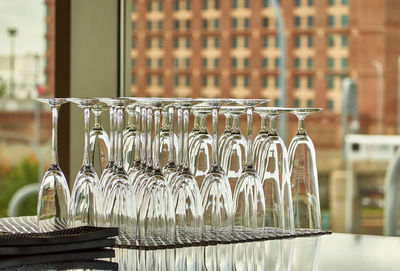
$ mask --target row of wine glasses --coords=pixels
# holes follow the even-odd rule
[[[41,98],[37,100],[50,105],[53,117],[52,155],[51,166],[44,176],[39,193],[38,208],[39,228],[78,226],[82,225],[115,226],[122,232],[143,242],[147,241],[173,243],[178,237],[198,241],[204,238],[220,238],[225,235],[243,232],[255,235],[263,233],[268,227],[292,230],[303,228],[310,229],[320,229],[320,213],[316,162],[314,146],[305,129],[305,119],[309,114],[321,110],[313,108],[287,108],[267,107],[267,99],[201,99],[179,98]],[[84,110],[84,146],[83,164],[75,179],[71,193],[57,160],[57,128],[58,110],[64,102],[71,102]],[[294,113],[298,119],[298,131],[287,149],[277,132],[277,119],[281,113]],[[260,133],[253,138],[253,113],[261,115]],[[108,133],[101,126],[101,113],[107,110],[110,117],[110,129]],[[224,133],[218,136],[218,124],[220,112],[226,117]],[[247,140],[241,131],[240,116],[247,115]],[[208,134],[207,117],[212,114],[212,133]],[[90,111],[95,115],[95,124],[90,132]],[[193,130],[189,132],[190,113],[194,116]],[[129,118],[125,124],[125,112]]]

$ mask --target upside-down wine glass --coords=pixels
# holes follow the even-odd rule
[[[292,192],[294,216],[294,227],[297,229],[321,229],[321,218],[317,170],[315,150],[312,140],[307,134],[305,127],[305,119],[309,114],[321,111],[321,108],[298,108],[291,111],[298,117],[298,128],[296,136],[292,140],[289,146],[289,159],[290,181],[292,188]]]
[[[253,144],[253,160],[255,169],[261,181],[263,180],[262,173],[263,169],[259,164],[259,157],[261,153],[261,149],[263,145],[267,141],[268,141],[269,134],[268,119],[267,115],[262,109],[265,107],[256,107],[254,112],[258,114],[261,118],[261,123],[259,132],[255,138]]]
[[[142,165],[140,157],[141,153],[140,155],[141,125],[140,119],[141,115],[141,107],[140,105],[136,105],[135,110],[135,120],[137,133],[136,131],[135,136],[135,141],[134,148],[135,146],[134,155],[134,159],[132,159],[129,169],[127,173],[130,182],[132,185],[132,180],[131,176],[132,176],[142,169]]]
[[[74,227],[86,225],[97,226],[102,226],[104,223],[104,199],[100,182],[98,176],[93,167],[90,160],[90,149],[89,138],[90,128],[89,124],[90,120],[90,113],[91,107],[97,103],[98,99],[86,98],[69,98],[68,100],[74,103],[84,110],[85,133],[84,131],[84,153],[83,164],[76,177],[71,196],[70,209],[70,225]]]
[[[124,167],[125,171],[128,171],[132,161],[134,159],[135,141],[135,136],[138,131],[137,130],[137,125],[135,115],[135,106],[131,104],[126,107],[126,111],[128,114],[128,122],[126,128],[124,129],[123,136],[123,155]]]
[[[101,116],[102,112],[106,110],[107,106],[104,104],[98,103],[92,107],[92,111],[95,117],[94,125],[90,133],[90,150],[91,160],[97,173],[101,176],[102,172],[107,166],[109,159],[108,155],[109,155],[110,142],[109,137],[105,130],[103,129],[102,125]]]
[[[220,111],[225,115],[225,126],[223,134],[219,137],[219,158],[222,160],[222,152],[225,141],[228,136],[231,135],[232,129],[232,119],[230,111],[228,107],[224,106],[223,108],[222,106]],[[220,162],[220,163],[223,168],[222,164],[222,162],[221,160]]]
[[[117,129],[116,146],[116,169],[113,174],[109,177],[110,179],[107,183],[107,185],[104,190],[105,201],[104,206],[105,215],[108,225],[114,227],[119,227],[121,233],[126,233],[136,237],[136,225],[137,221],[136,208],[136,200],[134,196],[133,189],[130,184],[129,179],[124,168],[123,157],[123,136],[124,114],[124,108],[132,101],[118,97],[117,99],[109,99],[109,102],[112,103],[115,109]]]
[[[177,139],[177,138],[174,132],[174,114],[175,110],[174,106],[170,105],[171,106],[167,107],[168,111],[168,120],[169,118],[168,125],[168,162],[164,165],[163,169],[163,173],[167,180],[168,180],[167,176],[168,176],[177,170],[177,166],[175,162],[176,154],[175,155],[176,151],[175,145],[178,146]]]
[[[167,106],[162,109],[162,121],[160,139],[161,164],[164,175],[164,168],[167,167],[166,165],[172,162],[172,158],[175,162],[174,154],[175,156],[175,150],[177,149],[178,141],[173,129],[174,123],[174,112],[172,112],[172,118],[171,115],[170,109],[171,110],[171,106]],[[170,131],[172,125],[172,133]],[[172,110],[174,110],[173,106]],[[172,136],[172,141],[171,140]]]
[[[143,196],[138,215],[140,240],[141,242],[145,242],[148,238],[159,239],[171,244],[175,238],[175,217],[174,213],[172,195],[168,184],[161,172],[160,161],[160,157],[161,153],[159,151],[155,153],[153,164],[149,165],[154,169],[144,182],[147,182],[142,188],[143,192],[142,193]],[[154,142],[156,151],[160,149],[160,130],[161,108],[172,101],[165,99],[156,99],[154,98],[145,102],[149,104],[148,120],[151,120],[152,111],[154,110],[155,130],[155,137]],[[149,121],[148,125],[149,135],[151,136],[152,125]],[[151,149],[151,138],[149,144]]]
[[[37,209],[39,231],[47,231],[68,227],[68,210],[70,199],[70,193],[67,181],[59,165],[58,156],[58,139],[57,135],[58,127],[58,114],[60,106],[68,100],[61,98],[36,98],[37,101],[50,105],[52,113],[52,148],[51,163],[49,168],[44,175],[39,190]]]

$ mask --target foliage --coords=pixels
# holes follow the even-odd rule
[[[4,217],[7,216],[7,211],[8,205],[14,193],[18,191],[18,189],[28,184],[38,181],[38,165],[37,161],[31,161],[34,159],[23,159],[19,165],[10,168],[5,176],[0,176],[0,217]],[[36,215],[37,195],[25,199],[23,203],[20,206],[19,215]]]

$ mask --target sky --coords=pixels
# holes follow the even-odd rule
[[[46,14],[44,0],[0,0],[0,55],[8,55],[10,51],[10,39],[6,29],[9,27],[16,27],[18,32],[16,39],[16,54],[19,55],[36,53],[35,54],[45,54],[45,34],[46,30],[45,19]]]

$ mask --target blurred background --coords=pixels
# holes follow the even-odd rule
[[[79,90],[68,92],[72,96],[117,96],[270,98],[272,106],[303,107],[323,107],[324,111],[307,118],[307,130],[316,147],[323,223],[323,227],[338,232],[398,235],[398,191],[400,130],[400,2],[395,0],[213,0],[80,1],[74,0],[63,1],[63,8],[56,6],[61,2],[53,0],[0,0],[0,216],[17,215],[32,215],[36,213],[37,186],[49,164],[50,150],[51,122],[49,109],[31,100],[35,97],[62,96],[56,83],[63,67],[70,70],[68,87]],[[297,124],[295,117],[287,116],[280,121],[280,132],[288,145],[295,133]],[[70,143],[67,150],[70,163],[60,165],[75,175],[81,159],[80,152],[72,154],[77,145]],[[119,70],[113,78],[111,94],[100,90],[103,80],[108,80],[107,68]],[[71,119],[82,118],[81,112],[71,112]],[[115,13],[113,24],[107,24],[108,16]],[[113,44],[114,53],[107,53],[108,43]],[[104,33],[110,33],[107,38],[93,38]],[[67,105],[59,114],[70,114]],[[63,66],[59,58],[68,61],[69,66]],[[64,37],[70,46],[61,43]],[[97,69],[96,76],[90,76],[91,72]],[[70,130],[83,131],[81,126]],[[66,46],[69,53],[61,55]],[[258,131],[259,122],[256,118],[255,124]],[[74,83],[86,79],[84,84]],[[89,69],[86,63],[94,63]],[[76,140],[83,139],[79,133]],[[246,131],[243,121],[242,132]]]

